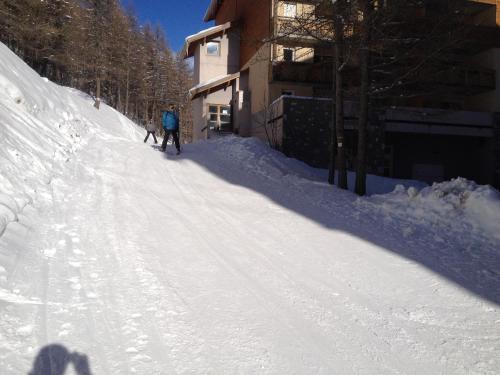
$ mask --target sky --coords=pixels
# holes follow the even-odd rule
[[[177,52],[182,48],[186,36],[194,34],[211,26],[213,24],[203,22],[204,15],[211,0],[120,0],[124,6],[131,5],[135,11],[141,23],[151,22],[153,25],[160,24],[165,31],[171,48]]]

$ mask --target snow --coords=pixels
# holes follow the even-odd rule
[[[466,227],[468,231],[483,232],[488,236],[500,240],[500,194],[490,186],[480,186],[463,178],[459,178],[441,183],[436,183],[419,191],[413,187],[406,188],[399,184],[392,193],[379,196],[374,196],[367,200],[360,201],[361,205],[371,205],[373,209],[378,207],[391,214],[409,218],[416,222],[424,222],[429,226],[445,226],[452,222],[452,227],[461,231]]]
[[[193,87],[189,90],[190,95],[194,95],[196,90],[198,90],[212,85],[220,81],[223,83],[229,80],[233,80],[239,74],[229,74],[225,75],[220,75],[203,82],[201,82]]]
[[[179,157],[170,146],[166,154],[142,142],[142,131],[120,114],[103,104],[98,112],[86,95],[43,80],[0,44],[0,198],[2,233],[0,240],[0,374],[27,374],[54,359],[81,373],[106,374],[205,374],[209,373],[316,374],[497,374],[500,367],[500,255],[498,191],[460,178],[429,187],[417,182],[369,177],[370,196],[363,199],[325,183],[325,173],[277,153],[255,139],[227,137],[185,146]]]
[[[93,110],[90,99],[71,89],[59,87],[45,79],[41,79],[36,73],[20,62],[18,58],[2,44],[0,46],[0,134],[2,142],[0,152],[0,235],[4,231],[8,223],[17,220],[17,216],[33,198],[38,187],[50,183],[53,170],[61,167],[61,161],[68,162],[79,148],[83,147],[93,133],[99,132],[114,138],[120,136],[129,138],[138,131],[131,123],[106,106],[100,114]]]
[[[223,30],[229,28],[231,24],[229,23],[225,23],[227,24],[213,26],[200,31],[197,33],[186,37],[185,40],[186,43],[190,43],[204,36],[210,35],[214,32]]]

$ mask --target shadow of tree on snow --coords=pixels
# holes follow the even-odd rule
[[[293,184],[284,189],[283,184],[276,181],[281,172],[284,178],[295,175],[302,177],[299,172],[287,169],[289,160],[285,160],[283,154],[275,155],[275,151],[269,148],[260,150],[264,156],[256,155],[256,160],[243,160],[237,155],[223,155],[220,150],[220,144],[214,144],[210,141],[189,145],[184,145],[182,154],[175,157],[175,148],[169,144],[164,157],[171,162],[193,161],[212,174],[232,184],[247,188],[265,196],[283,207],[318,223],[330,229],[345,232],[420,264],[480,297],[500,305],[500,252],[494,243],[478,246],[474,243],[460,243],[453,249],[447,243],[429,241],[429,234],[425,233],[426,227],[416,227],[412,238],[407,238],[400,232],[395,232],[393,226],[384,227],[384,218],[358,210],[355,204],[357,198],[354,194],[332,187],[325,183],[322,177],[314,176],[314,170],[302,180],[306,181],[305,189],[315,190],[308,194],[302,190],[294,190]],[[279,172],[271,178],[264,173],[259,173],[259,169],[261,164]],[[350,207],[350,212],[345,212],[345,206]],[[156,150],[161,151],[158,146],[151,146]],[[444,238],[453,234],[443,233]],[[227,141],[228,146],[231,147],[231,141]],[[315,201],[319,196],[321,201]],[[250,150],[249,157],[253,158]],[[283,160],[283,165],[278,164]]]

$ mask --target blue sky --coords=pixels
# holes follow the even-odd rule
[[[212,23],[204,23],[203,20],[205,12],[211,0],[120,0],[124,6],[131,4],[135,11],[142,25],[148,21],[154,25],[159,24],[163,26],[172,49],[177,52],[182,48],[185,37],[212,26]]]

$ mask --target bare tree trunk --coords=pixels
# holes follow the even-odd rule
[[[336,9],[337,13],[335,17],[335,58],[336,90],[335,94],[336,114],[336,127],[338,170],[338,186],[343,189],[347,189],[347,175],[345,149],[344,126],[344,106],[343,83],[344,43],[344,36],[343,19],[340,14],[340,1],[338,1]]]
[[[122,113],[123,107],[121,95],[121,86],[118,86],[117,91],[117,110]]]
[[[330,135],[330,142],[329,153],[330,151],[329,168],[328,183],[332,186],[335,182],[336,153],[337,152],[336,141],[336,64],[332,64],[332,99],[331,112]]]
[[[94,107],[99,110],[100,108],[100,104],[101,98],[100,100],[101,92],[101,80],[100,75],[98,72],[96,79],[96,96],[95,100]]]
[[[130,56],[130,51],[131,37],[130,33],[129,33],[127,45],[127,58],[126,67],[126,83],[125,104],[125,115],[129,116],[128,115],[129,111],[130,89],[130,63],[131,65]]]
[[[362,196],[366,194],[366,154],[367,128],[369,104],[369,95],[368,93],[370,81],[369,67],[370,61],[370,49],[369,51],[370,35],[369,25],[371,18],[371,7],[368,0],[361,0],[360,2],[363,19],[361,27],[360,63],[361,73],[360,102],[360,110],[358,126],[357,162],[356,169],[356,177],[355,190],[356,194]]]
[[[144,103],[144,111],[143,118],[144,124],[147,124],[149,117],[149,102],[147,98],[147,96]]]

